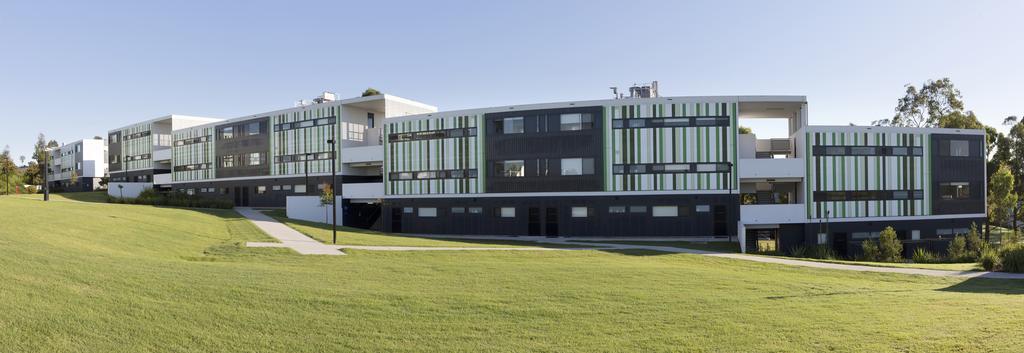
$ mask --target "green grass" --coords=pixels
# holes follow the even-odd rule
[[[253,226],[230,211],[203,211],[100,203],[44,202],[0,196],[0,351],[19,352],[479,352],[483,351],[548,352],[1019,352],[1024,343],[1020,325],[1024,318],[1024,282],[978,279],[969,280],[836,271],[757,263],[695,255],[646,252],[576,251],[518,252],[391,252],[349,251],[347,256],[300,256],[285,249],[240,247],[240,242],[266,239]]]
[[[339,227],[337,244],[348,245],[405,246],[430,247],[538,247],[561,248],[574,248],[587,247],[582,245],[576,245],[544,243],[529,241],[501,240],[481,240],[458,238],[427,238],[397,235],[349,227]],[[331,226],[324,224],[291,219],[287,218],[285,210],[268,210],[262,212],[306,235],[325,243],[331,243],[333,236]]]
[[[734,242],[698,242],[676,241],[601,241],[596,240],[592,241],[582,241],[585,242],[620,244],[637,245],[664,246],[710,251],[736,253],[740,252],[739,244]]]

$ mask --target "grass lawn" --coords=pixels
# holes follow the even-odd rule
[[[347,245],[413,246],[424,247],[543,247],[566,248],[578,248],[587,246],[579,245],[541,243],[530,241],[500,240],[482,240],[451,238],[426,238],[405,236],[347,227],[339,227],[338,234],[338,244]],[[291,219],[287,218],[285,210],[268,210],[264,213],[308,236],[328,244],[332,242],[332,230],[330,225]]]
[[[515,351],[574,352],[671,351],[706,352],[1019,352],[1024,343],[1024,282],[983,279],[970,280],[834,271],[740,261],[696,255],[592,250],[547,252],[392,252],[348,251],[348,256],[301,256],[281,248],[241,248],[241,242],[266,239],[250,224],[231,211],[198,211],[147,206],[65,202],[46,203],[14,197],[0,198],[0,351],[21,352],[409,352],[420,351],[453,352]]]
[[[844,260],[832,260],[820,259],[802,258],[786,257],[801,260],[857,265],[881,267],[915,268],[924,269],[962,271],[983,271],[983,268],[977,263],[894,263]]]

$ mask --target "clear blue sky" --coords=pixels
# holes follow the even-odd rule
[[[905,84],[949,76],[963,92],[968,106],[988,124],[998,124],[1005,116],[1024,114],[1024,1],[852,1],[840,4],[827,1],[784,1],[785,5],[749,2],[548,1],[389,2],[209,1],[67,1],[5,1],[0,7],[0,145],[10,145],[14,156],[28,155],[38,132],[63,142],[100,135],[113,128],[171,113],[227,118],[288,107],[295,101],[330,89],[344,97],[355,96],[367,87],[432,104],[444,110],[524,103],[604,98],[610,95],[608,87],[659,79],[663,95],[795,94],[808,96],[812,124],[862,124],[890,116]]]

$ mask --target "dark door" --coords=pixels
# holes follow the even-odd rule
[[[848,256],[847,233],[835,233],[832,237],[832,241],[833,249],[835,253],[843,257]]]
[[[241,195],[241,188],[236,186],[235,188],[234,186],[234,202],[235,206],[242,206]]]
[[[246,187],[242,187],[241,199],[243,208],[244,207],[248,207],[249,205],[249,187],[245,186]]]
[[[727,215],[726,206],[722,205],[715,205],[714,208],[713,217],[714,235],[719,236],[723,236],[728,235],[726,215]]]
[[[391,213],[391,232],[396,233],[402,233],[402,212],[403,212],[402,208],[392,208]]]
[[[540,209],[536,207],[529,207],[528,210],[528,235],[535,236],[541,235],[541,224]]]
[[[558,209],[554,207],[547,207],[545,214],[545,235],[550,237],[554,237],[559,235],[558,222]]]

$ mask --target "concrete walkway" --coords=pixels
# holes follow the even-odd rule
[[[555,248],[533,247],[428,247],[406,246],[376,246],[354,245],[332,245],[332,247],[339,249],[353,249],[362,250],[385,251],[475,251],[555,251],[578,250],[593,250],[602,248]]]
[[[603,246],[622,250],[631,249],[651,250],[674,253],[686,253],[748,261],[837,270],[885,273],[891,273],[940,277],[977,278],[1011,279],[1024,280],[1024,273],[1016,273],[977,271],[959,271],[888,267],[882,267],[846,264],[819,262],[777,257],[732,253],[724,253],[665,246],[630,245],[609,243],[575,242],[571,240],[552,239],[545,242],[568,244]]]
[[[248,219],[260,229],[270,236],[280,241],[280,243],[252,242],[246,244],[250,247],[286,247],[292,249],[300,254],[307,255],[345,255],[336,248],[326,245],[307,236],[281,223],[266,215],[251,208],[234,208],[237,212]]]

